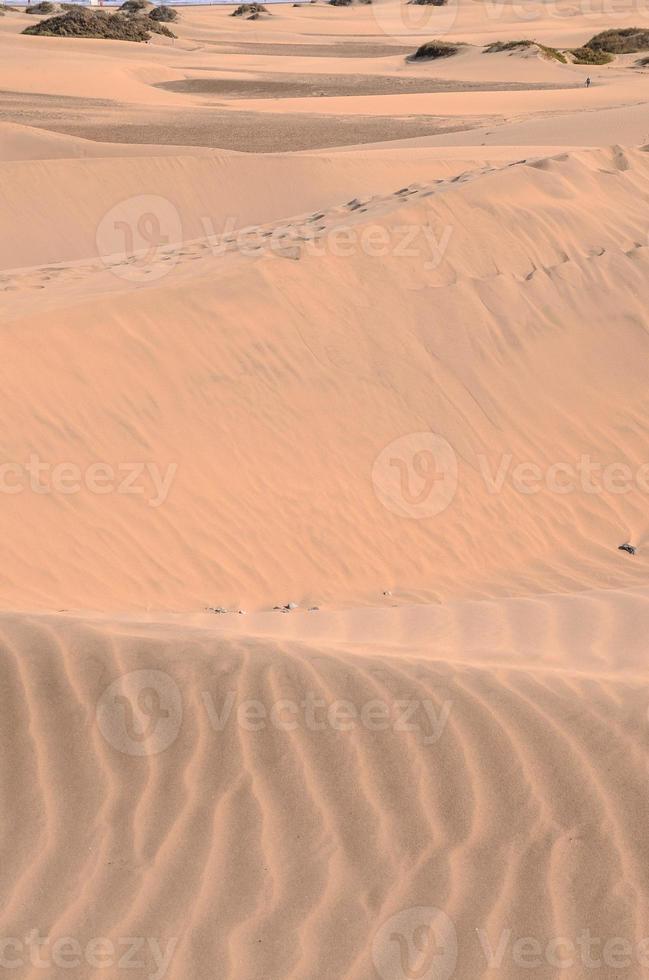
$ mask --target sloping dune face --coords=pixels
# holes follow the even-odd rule
[[[36,15],[0,10],[0,542],[0,979],[51,980],[643,980],[649,972],[649,871],[647,837],[649,446],[648,438],[649,170],[644,52],[620,55],[608,64],[575,64],[573,49],[604,29],[644,26],[644,12],[602,4],[374,3],[282,3],[252,22],[222,5],[181,8],[172,31],[145,44],[21,34]],[[458,51],[435,61],[407,57],[435,37]]]
[[[116,247],[119,211],[96,233],[100,258],[2,273],[6,383],[1,429],[5,462],[0,528],[7,558],[2,573],[2,601],[14,607],[201,609],[208,604],[268,607],[278,601],[372,603],[387,589],[427,598],[553,591],[639,583],[646,559],[618,552],[618,544],[645,541],[649,473],[645,432],[646,394],[647,217],[645,195],[649,159],[643,151],[595,150],[483,167],[459,176],[398,186],[365,197],[252,229],[222,233],[225,212],[214,212],[211,237],[181,242],[172,228],[164,243],[127,258]],[[183,215],[171,199],[153,198],[143,222]]]
[[[296,640],[283,633],[292,617],[257,615],[247,635],[215,632],[212,623],[187,627],[80,622],[51,617],[3,617],[2,746],[12,765],[3,769],[3,938],[3,954],[16,977],[123,975],[137,977],[322,978],[503,977],[581,978],[589,975],[642,977],[647,967],[647,845],[643,829],[647,697],[644,670],[648,598],[606,592],[585,597],[463,602],[448,607],[374,611],[355,621],[366,644],[353,643],[335,616],[322,612],[315,641]],[[626,643],[623,672],[617,640]]]

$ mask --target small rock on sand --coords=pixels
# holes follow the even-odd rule
[[[636,555],[636,547],[627,542],[619,546],[618,545],[618,550],[624,551],[632,555]]]

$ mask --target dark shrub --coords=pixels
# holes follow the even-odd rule
[[[485,53],[499,53],[524,48],[530,47],[536,42],[526,39],[520,39],[522,40],[506,41],[499,41],[493,42],[486,46]]]
[[[56,10],[55,5],[47,0],[42,0],[44,1],[27,7],[26,6],[25,13],[30,14],[51,14]]]
[[[459,52],[459,46],[442,41],[436,40],[432,40],[421,45],[413,54],[409,56],[408,60],[429,60],[449,57],[455,55]]]
[[[147,18],[134,18],[134,20],[140,21],[143,25],[145,29],[150,31],[156,34],[172,38],[178,37],[163,23],[158,20]]]
[[[81,7],[77,7],[62,14],[44,20],[25,29],[22,34],[70,37],[82,37],[140,42],[149,40],[152,31],[172,38],[176,36],[163,24],[158,24],[144,18],[128,16],[119,12],[111,14],[103,10],[91,10]]]
[[[627,28],[623,29],[614,29],[602,32],[596,35],[584,46],[592,50],[598,50],[614,54],[635,53],[649,49],[649,30],[637,28]]]
[[[496,41],[486,46],[484,53],[500,53],[529,48],[535,46],[544,55],[549,58],[552,58],[566,65],[567,61],[565,54],[559,50],[528,39],[522,39],[513,41]]]
[[[242,3],[234,10],[231,16],[238,17],[248,16],[249,17],[261,14],[262,13],[268,13],[267,9],[263,4],[256,2],[251,2],[249,3]]]
[[[160,22],[173,22],[177,20],[179,16],[178,11],[173,8],[166,5],[155,6],[149,13],[149,16],[152,20]]]
[[[572,55],[575,63],[585,65],[604,65],[613,61],[613,56],[606,51],[593,49],[587,46],[571,50]]]

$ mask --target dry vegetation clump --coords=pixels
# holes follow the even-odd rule
[[[431,40],[420,46],[412,55],[408,56],[407,60],[430,60],[449,57],[456,55],[460,49],[459,45],[452,44],[444,41],[436,40]]]
[[[131,15],[138,15],[143,13],[148,10],[153,9],[153,4],[147,0],[126,0],[119,8],[119,12]]]
[[[39,14],[41,15],[54,13],[56,9],[55,4],[46,0],[41,0],[43,1],[26,7],[24,12],[28,14]]]
[[[493,42],[486,46],[484,53],[499,53],[508,52],[535,47],[546,57],[556,60],[563,64],[567,64],[567,58],[563,52],[555,48],[550,47],[529,39],[521,39],[510,41],[499,41]]]
[[[242,3],[234,10],[231,16],[236,17],[247,17],[247,19],[257,19],[260,14],[271,14],[264,5],[258,2],[251,2],[249,3]]]
[[[178,20],[179,14],[177,10],[167,5],[162,4],[151,10],[148,15],[151,20],[159,22],[173,22]]]
[[[22,34],[69,37],[78,37],[139,42],[149,41],[152,32],[159,33],[171,38],[176,36],[163,24],[152,22],[147,18],[129,16],[121,12],[109,13],[104,10],[91,10],[81,7],[76,7],[59,15],[40,21],[24,30]]]
[[[602,51],[612,54],[619,54],[636,53],[642,51],[649,50],[649,30],[634,27],[621,29],[613,29],[601,32],[593,37],[586,43],[585,47],[592,50]]]
[[[613,61],[613,55],[605,51],[593,49],[588,46],[570,50],[574,63],[584,65],[604,65]]]
[[[485,47],[485,53],[500,53],[530,47],[536,43],[528,39],[520,39],[522,40],[502,41],[496,41],[489,44]]]
[[[177,37],[165,24],[156,19],[152,19],[150,14],[148,18],[133,18],[139,21],[141,20],[145,29],[159,35],[165,36],[174,39]]]

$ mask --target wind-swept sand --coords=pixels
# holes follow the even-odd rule
[[[156,37],[148,45],[20,35],[33,16],[13,12],[0,19],[0,323],[3,359],[0,484],[2,682],[0,966],[9,976],[199,980],[385,980],[642,978],[649,968],[647,817],[649,456],[647,425],[649,167],[646,74],[628,54],[601,68],[562,64],[535,49],[485,55],[488,42],[526,37],[563,49],[581,44],[604,27],[641,24],[637,9],[607,14],[566,4],[531,8],[474,4],[410,11],[388,0],[367,6],[280,5],[263,21],[230,19],[231,8],[182,8],[177,41]],[[456,58],[410,63],[405,55],[434,37],[463,43]]]

